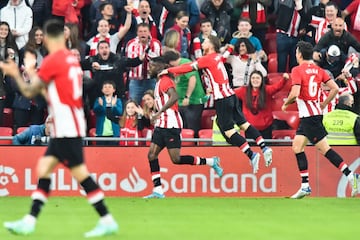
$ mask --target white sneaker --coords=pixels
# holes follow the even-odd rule
[[[351,197],[355,197],[358,193],[359,191],[358,186],[359,188],[359,183],[360,179],[359,178],[359,174],[357,173],[352,173],[353,177],[351,178],[350,179],[349,183],[350,183],[352,191],[351,192]]]
[[[311,188],[308,186],[309,187],[301,188],[294,194],[289,198],[296,199],[300,199],[311,194]]]
[[[117,223],[114,221],[113,221],[109,223],[104,223],[99,220],[96,226],[90,231],[85,233],[84,236],[85,238],[100,237],[110,235],[117,233],[119,228]]]
[[[250,161],[253,169],[253,174],[256,174],[258,172],[259,168],[259,164],[260,154],[255,152],[254,151]]]
[[[273,152],[271,148],[269,147],[265,147],[263,151],[264,158],[265,162],[265,166],[268,167],[271,165],[272,161],[272,154]]]

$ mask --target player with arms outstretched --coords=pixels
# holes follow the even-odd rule
[[[80,184],[87,194],[88,201],[95,209],[101,218],[95,228],[89,232],[85,233],[85,237],[95,237],[113,234],[118,230],[118,226],[110,213],[104,203],[104,194],[97,184],[91,177],[89,172],[84,162],[82,144],[82,139],[85,135],[86,129],[82,99],[82,71],[78,61],[65,46],[64,31],[63,23],[57,20],[49,20],[44,27],[44,41],[49,53],[44,59],[38,73],[35,68],[36,59],[30,55],[25,55],[24,62],[26,71],[30,78],[30,85],[24,82],[15,62],[11,61],[0,63],[0,67],[5,74],[14,78],[20,90],[25,97],[32,98],[46,88],[49,114],[53,115],[53,123],[51,127],[51,138],[47,149],[43,157],[40,158],[37,165],[37,172],[38,180],[37,189],[31,194],[32,202],[30,212],[21,219],[17,221],[4,223],[4,227],[14,234],[23,235],[32,234],[35,230],[36,221],[42,207],[46,202],[50,192],[51,174],[55,167],[60,163],[66,166],[70,171],[72,175]]]
[[[358,174],[351,172],[347,165],[343,160],[329,145],[326,138],[327,133],[322,123],[323,116],[322,111],[335,96],[338,91],[338,87],[334,80],[330,78],[326,72],[312,61],[313,49],[312,44],[301,41],[297,44],[296,52],[296,56],[299,66],[294,67],[291,73],[292,87],[287,99],[281,108],[285,112],[288,106],[296,101],[299,111],[300,123],[293,141],[292,148],[295,154],[302,181],[300,189],[290,198],[299,199],[311,194],[311,189],[309,185],[308,161],[304,150],[309,141],[316,146],[320,153],[324,156],[347,177],[352,189],[351,196],[355,196],[358,192]],[[319,103],[319,92],[323,82],[330,90],[328,97],[323,102]]]
[[[170,73],[178,75],[200,69],[203,69],[207,79],[209,79],[215,100],[215,106],[217,117],[217,123],[222,134],[228,143],[234,146],[238,146],[249,158],[253,169],[253,174],[258,173],[260,154],[252,151],[246,139],[239,134],[234,127],[234,123],[238,125],[240,129],[246,132],[246,135],[256,140],[256,142],[261,148],[263,152],[266,166],[270,166],[272,159],[272,149],[266,146],[265,142],[259,131],[248,122],[243,115],[240,109],[239,102],[232,88],[230,87],[227,73],[223,61],[223,56],[219,54],[220,42],[218,38],[214,36],[208,36],[201,45],[204,52],[205,56],[199,58],[195,61],[191,63],[169,68],[161,73],[163,74]]]

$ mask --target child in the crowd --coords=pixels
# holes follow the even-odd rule
[[[142,116],[141,114],[138,114],[140,108],[134,100],[130,99],[125,103],[124,111],[123,115],[120,121],[121,131],[121,138],[137,138],[141,137],[141,132],[139,128],[138,127],[138,123]],[[137,146],[139,145],[139,141],[137,140],[121,140],[120,143],[121,146]]]
[[[104,95],[96,100],[94,104],[93,110],[96,116],[96,137],[119,137],[120,135],[119,119],[123,111],[122,104],[121,100],[117,98],[114,94],[116,89],[116,84],[112,81],[104,81],[102,88],[102,92]],[[113,145],[116,143],[113,141],[103,141],[101,145]]]

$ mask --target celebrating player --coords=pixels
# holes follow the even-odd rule
[[[36,59],[30,55],[26,55],[24,60],[25,70],[30,78],[30,85],[24,82],[16,64],[11,59],[7,62],[1,62],[0,67],[5,74],[14,78],[20,90],[24,96],[31,98],[38,94],[46,87],[47,92],[49,112],[53,117],[53,123],[51,130],[51,138],[47,149],[43,157],[39,159],[37,167],[38,182],[37,188],[31,195],[32,201],[32,205],[29,213],[20,220],[12,222],[5,222],[4,227],[14,234],[27,235],[34,232],[37,218],[50,193],[51,173],[60,162],[70,169],[72,175],[80,184],[87,194],[88,201],[94,207],[101,218],[95,228],[89,232],[85,233],[85,237],[94,237],[112,234],[118,230],[118,226],[110,213],[104,203],[104,194],[99,187],[91,177],[83,159],[82,139],[85,135],[86,129],[82,99],[82,71],[78,61],[65,46],[64,31],[63,23],[56,20],[49,20],[44,27],[44,41],[50,54],[44,58],[40,70],[36,72],[35,67]]]
[[[351,196],[354,197],[358,192],[358,181],[359,175],[351,171],[343,160],[329,145],[326,138],[327,133],[322,123],[323,116],[322,111],[335,96],[338,91],[338,87],[334,80],[330,78],[328,74],[321,68],[313,63],[312,58],[313,52],[313,48],[311,44],[306,42],[301,41],[297,43],[296,56],[299,66],[294,67],[291,72],[292,88],[287,99],[282,106],[282,110],[285,111],[289,105],[296,101],[298,106],[299,111],[300,123],[293,141],[292,147],[295,154],[302,181],[300,189],[290,198],[299,199],[311,194],[311,189],[309,184],[308,161],[304,149],[309,140],[319,151],[323,155],[348,178],[348,180],[352,187],[352,191]],[[331,89],[328,96],[321,104],[318,100],[319,93],[322,82]]]
[[[239,102],[229,84],[228,76],[223,61],[223,57],[218,53],[220,48],[220,41],[217,37],[210,35],[202,44],[202,48],[204,52],[205,56],[199,58],[195,61],[191,63],[169,68],[160,74],[165,74],[169,73],[177,75],[200,69],[204,69],[205,77],[210,80],[215,100],[215,105],[217,116],[217,123],[221,132],[228,143],[234,146],[237,146],[247,155],[251,162],[254,174],[258,172],[259,164],[260,154],[252,151],[245,138],[240,135],[234,128],[234,123],[238,125],[240,129],[245,131],[247,136],[252,137],[261,148],[263,152],[266,166],[270,166],[272,159],[272,149],[266,146],[265,142],[258,130],[251,125],[247,121],[240,110]]]

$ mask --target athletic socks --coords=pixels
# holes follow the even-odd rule
[[[32,202],[31,210],[30,211],[30,215],[36,218],[39,214],[43,205],[46,203],[50,190],[50,186],[51,180],[47,178],[40,178],[38,181],[37,189],[32,193],[31,197],[33,201]]]
[[[347,165],[343,160],[340,155],[336,153],[333,149],[330,149],[325,153],[325,157],[335,166],[342,171],[345,176],[348,176],[351,172]]]
[[[87,194],[87,198],[89,203],[92,204],[95,209],[101,217],[105,216],[109,213],[104,203],[104,194],[103,192],[96,183],[89,175],[85,180],[80,183],[80,184],[83,188]]]

